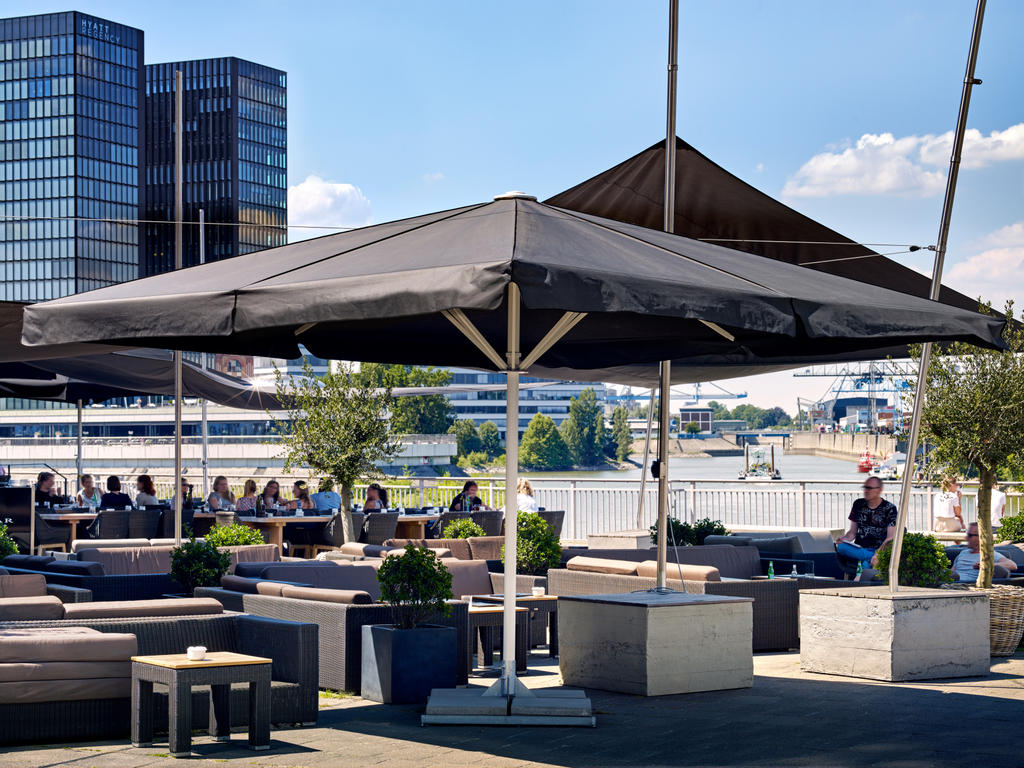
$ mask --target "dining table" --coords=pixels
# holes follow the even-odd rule
[[[40,513],[38,517],[48,522],[58,522],[68,524],[71,532],[70,540],[73,541],[78,538],[78,523],[83,522],[90,523],[96,519],[98,512],[63,512],[57,511]]]
[[[316,523],[325,524],[334,517],[330,514],[309,514],[303,515],[287,514],[262,517],[252,516],[239,516],[239,521],[243,524],[263,532],[268,543],[277,545],[283,555],[284,530],[287,525]]]
[[[404,539],[422,539],[426,538],[426,526],[430,523],[437,521],[441,515],[434,513],[417,513],[415,514],[403,514],[399,515],[396,529],[395,538]]]

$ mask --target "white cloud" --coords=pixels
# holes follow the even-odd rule
[[[786,181],[783,191],[783,197],[821,197],[846,194],[871,195],[885,194],[912,197],[924,197],[940,193],[945,187],[946,170],[952,149],[952,131],[941,134],[912,135],[898,138],[891,133],[863,134],[854,145],[835,147],[814,156]],[[986,136],[973,128],[966,132],[961,167],[965,169],[981,168],[994,163],[1024,159],[1024,122],[1000,131],[993,131]]]
[[[765,167],[763,163],[760,162],[756,164],[755,169],[757,173],[763,172]]]
[[[443,172],[437,171],[439,172],[427,173],[422,176],[422,180],[427,183],[433,183],[438,182],[444,180],[445,176]]]
[[[1006,299],[1012,299],[1019,305],[1024,298],[1024,220],[1004,227],[990,234],[980,242],[983,250],[952,266],[942,282],[971,297],[980,297],[984,300],[992,302],[994,307],[1001,308]]]
[[[338,227],[339,229],[364,226],[370,223],[372,211],[370,202],[359,188],[351,184],[326,181],[319,176],[311,174],[299,184],[289,187],[288,194],[288,218],[292,224],[297,225]],[[327,230],[309,229],[291,229],[288,237],[293,241],[326,234]]]

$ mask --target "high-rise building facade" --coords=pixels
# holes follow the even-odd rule
[[[0,299],[26,301],[46,300],[135,278],[138,273],[138,220],[140,209],[140,115],[144,93],[144,38],[143,31],[78,12],[0,19]]]
[[[286,73],[252,62],[231,57],[147,65],[146,69],[145,156],[143,171],[146,203],[144,218],[151,222],[174,221],[174,71],[183,72],[183,220],[197,223],[201,209],[209,225],[205,230],[205,257],[209,262],[286,243],[287,205],[286,155],[287,143],[286,106]],[[174,225],[147,222],[140,262],[141,275],[151,275],[174,269]],[[183,266],[191,266],[199,262],[199,231],[191,223],[183,228]]]

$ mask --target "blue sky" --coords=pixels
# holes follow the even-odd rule
[[[511,3],[445,0],[430,2],[232,2],[149,3],[110,1],[67,3],[7,0],[3,16],[75,9],[145,29],[147,62],[232,54],[284,69],[289,75],[289,147],[290,223],[356,226],[484,200],[513,187],[544,198],[615,164],[664,136],[667,1],[523,0]],[[972,0],[704,1],[681,0],[677,133],[727,170],[857,241],[931,244],[935,240],[949,155],[947,132],[954,126],[974,9]],[[1024,292],[1024,69],[1024,2],[989,0],[977,72],[985,83],[975,90],[968,127],[981,132],[968,142],[951,232],[947,284],[1000,301]],[[791,404],[795,384],[807,396],[819,395],[824,382],[777,375],[739,382],[755,404]],[[930,271],[928,256],[922,254],[904,262]]]

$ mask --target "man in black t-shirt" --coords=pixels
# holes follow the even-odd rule
[[[882,498],[883,483],[878,477],[868,477],[863,486],[864,497],[856,500],[853,504],[848,518],[851,522],[849,530],[837,540],[836,554],[864,563],[864,567],[874,567],[877,563],[877,551],[890,542],[894,536],[897,520],[897,509],[892,503]]]

